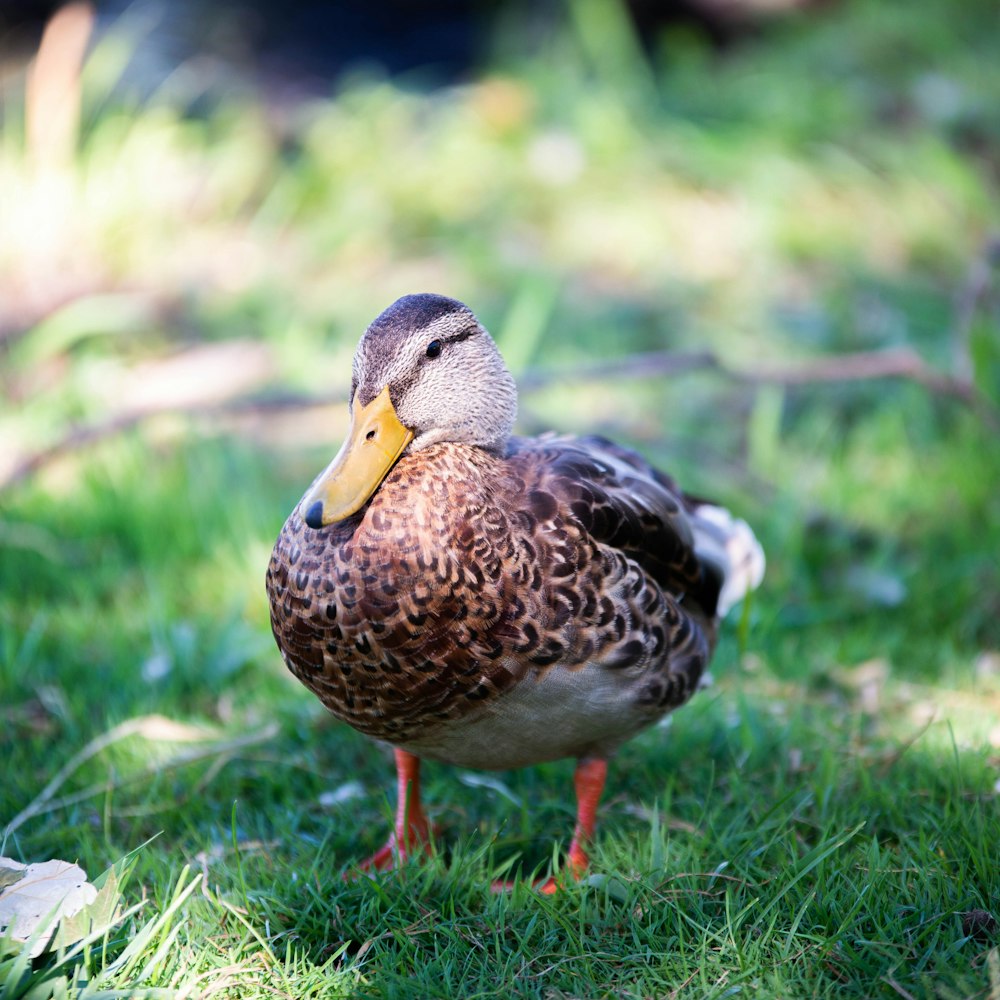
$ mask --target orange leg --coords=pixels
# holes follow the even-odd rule
[[[383,847],[370,857],[361,862],[358,866],[362,871],[391,869],[404,860],[417,846],[429,852],[430,825],[421,804],[419,775],[420,759],[414,755],[398,748],[394,752],[397,774],[397,806],[394,830]]]
[[[605,785],[607,773],[607,761],[601,758],[586,758],[579,761],[574,774],[574,780],[577,802],[577,818],[567,860],[567,868],[573,879],[579,879],[589,866],[589,858],[584,847],[593,839],[596,823],[596,812]],[[537,886],[539,893],[552,894],[558,890],[558,884],[554,876]]]
[[[585,849],[587,843],[593,839],[596,823],[596,812],[605,785],[607,773],[607,761],[601,758],[585,758],[578,762],[574,776],[574,782],[577,801],[577,817],[573,836],[567,858],[567,870],[574,879],[579,879],[589,866],[589,858]],[[553,877],[535,884],[536,890],[547,895],[558,891],[560,883]],[[511,882],[500,881],[493,884],[493,891],[506,891],[513,887]]]
[[[578,805],[577,812],[577,820],[568,855],[570,867],[576,877],[580,877],[589,865],[589,859],[583,846],[593,839],[596,825],[596,816],[597,808],[605,786],[607,774],[607,761],[599,758],[589,758],[579,762],[574,775],[574,782]]]

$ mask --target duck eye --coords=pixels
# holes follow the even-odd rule
[[[426,349],[426,356],[429,358],[435,358],[440,355],[442,348],[442,344],[440,340],[435,339],[429,343]]]

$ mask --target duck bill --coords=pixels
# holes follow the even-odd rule
[[[319,528],[344,519],[357,512],[371,497],[414,436],[398,419],[387,386],[366,406],[353,406],[351,413],[351,422],[348,436],[336,457],[308,492],[302,503],[306,523],[313,528]]]

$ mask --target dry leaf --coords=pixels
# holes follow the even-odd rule
[[[78,866],[65,861],[55,860],[25,865],[11,859],[0,857],[0,872],[8,883],[0,892],[0,935],[9,935],[14,941],[25,942],[38,932],[38,939],[31,945],[30,954],[34,958],[46,949],[56,921],[75,915],[97,899],[98,890],[87,881],[86,873]],[[19,876],[12,884],[8,882],[14,875]]]
[[[92,901],[75,914],[63,916],[58,925],[53,942],[53,947],[67,948],[96,931],[102,931],[118,922],[121,918],[119,884],[114,867],[108,871],[105,881]]]
[[[321,807],[330,808],[365,795],[365,788],[359,781],[353,780],[341,785],[334,789],[323,792],[319,795],[318,802]]]
[[[218,736],[218,731],[210,728],[183,723],[158,714],[152,714],[132,720],[135,724],[135,732],[148,740],[158,742],[199,742],[209,740]]]

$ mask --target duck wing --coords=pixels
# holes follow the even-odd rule
[[[515,439],[512,443],[512,460],[528,469],[527,504],[538,517],[546,516],[553,502],[596,542],[619,553],[640,566],[667,595],[692,605],[706,617],[715,616],[726,569],[723,559],[705,557],[700,509],[712,505],[689,499],[669,476],[656,469],[636,453],[599,436],[578,437],[549,435],[532,439]]]

